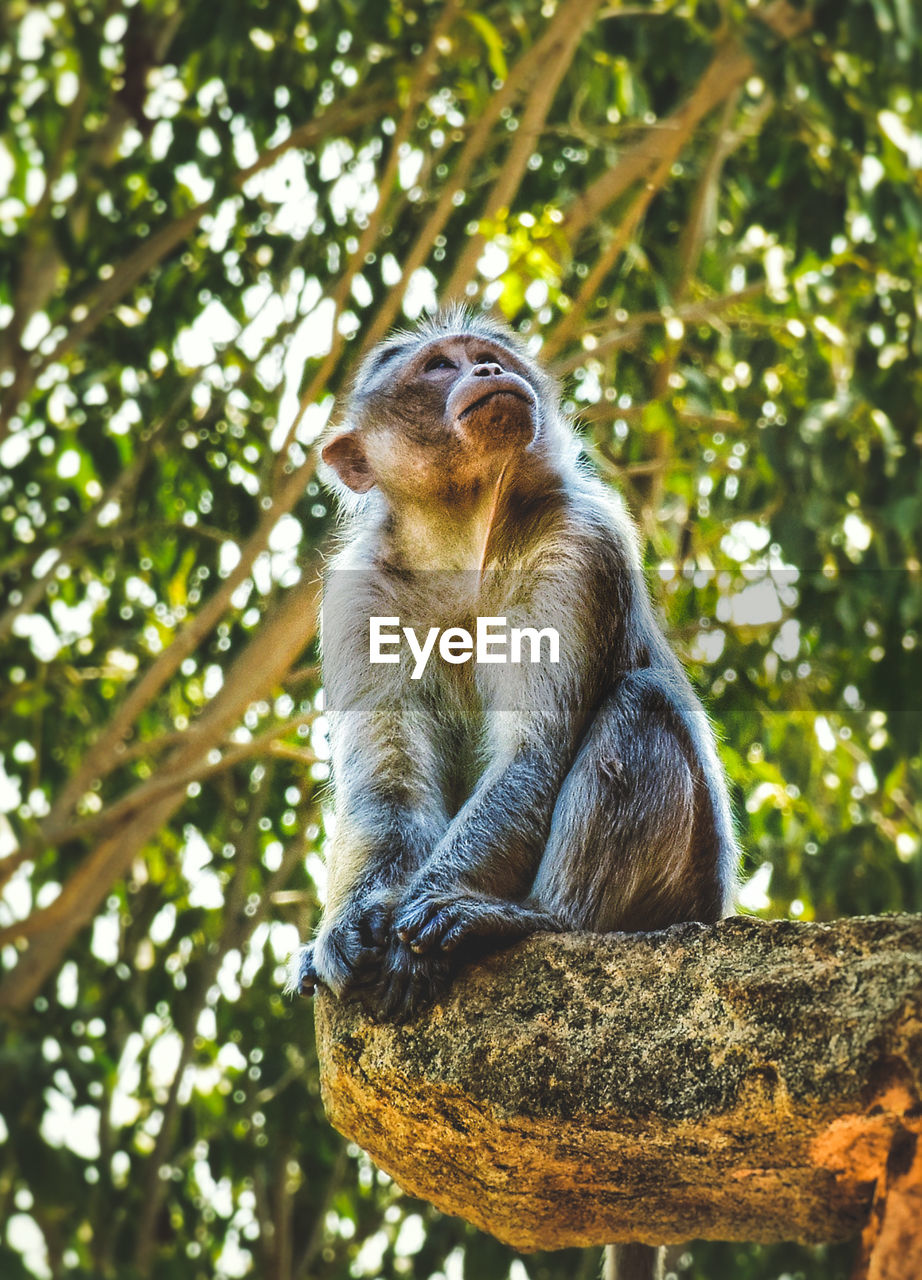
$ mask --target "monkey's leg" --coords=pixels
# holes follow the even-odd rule
[[[719,840],[713,819],[713,797],[700,766],[695,738],[697,726],[687,718],[669,674],[647,669],[629,673],[602,703],[557,797],[549,837],[531,895],[535,905],[562,919],[568,926],[601,932],[653,930],[684,920],[714,920],[720,917],[723,897]]]
[[[362,995],[391,962],[392,916],[406,881],[425,863],[449,823],[441,787],[440,762],[444,755],[438,721],[413,700],[398,700],[385,682],[382,686],[329,711],[336,787],[336,829],[327,847],[328,885],[324,916],[318,935],[302,954],[296,987],[307,996],[319,981],[341,998],[353,991]]]

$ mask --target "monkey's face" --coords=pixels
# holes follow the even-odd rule
[[[539,428],[539,383],[534,370],[502,343],[479,335],[462,333],[387,345],[371,355],[358,380],[350,407],[354,427],[330,440],[323,450],[323,460],[333,467],[343,482],[358,493],[376,487],[395,501],[451,500],[479,490],[494,481],[512,457],[530,447]]]

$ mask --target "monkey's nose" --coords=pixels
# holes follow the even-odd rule
[[[472,371],[472,376],[483,377],[499,376],[504,372],[501,366],[496,363],[491,362],[489,363],[483,363],[476,365]]]

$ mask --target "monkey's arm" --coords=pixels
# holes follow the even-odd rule
[[[562,924],[551,915],[523,904],[536,873],[549,832],[552,811],[574,749],[566,734],[552,732],[552,726],[531,724],[525,729],[526,735],[488,769],[468,802],[454,818],[428,860],[410,880],[393,922],[399,938],[418,954],[437,946],[450,951],[461,941],[476,936],[511,939],[530,932],[562,928]]]
[[[318,979],[339,995],[367,980],[380,966],[391,928],[392,910],[410,876],[425,862],[447,827],[448,820],[438,783],[440,776],[433,725],[421,709],[408,702],[388,699],[386,681],[377,695],[330,712],[334,770],[336,779],[336,829],[329,848],[327,901],[321,930],[313,944],[302,953],[299,987],[307,995]]]
[[[328,885],[323,921],[317,937],[302,953],[298,979],[299,990],[308,995],[319,980],[339,995],[367,984],[381,967],[383,954],[392,936],[392,913],[406,882],[428,858],[447,827],[448,817],[442,792],[442,750],[438,723],[397,665],[369,663],[369,617],[397,612],[396,603],[387,596],[388,584],[352,554],[339,560],[325,582],[322,624],[324,681],[336,802],[336,825],[327,848]]]
[[[509,626],[545,627],[551,620],[560,637],[559,660],[477,668],[483,703],[490,709],[487,722],[489,763],[468,801],[455,816],[429,858],[411,880],[394,923],[399,936],[415,953],[427,952],[436,946],[447,951],[470,936],[514,937],[537,930],[562,927],[554,917],[523,902],[533,883],[547,840],[556,800],[602,691],[610,662],[610,638],[618,624],[611,610],[600,627],[608,636],[587,633],[587,624],[594,628],[601,611],[574,592],[572,564],[533,578],[527,599],[502,606]]]

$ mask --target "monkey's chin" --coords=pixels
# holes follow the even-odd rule
[[[532,442],[536,434],[534,402],[515,390],[498,389],[489,392],[469,405],[458,414],[456,420],[458,427],[462,433],[472,439],[493,443],[516,444],[523,448]]]

